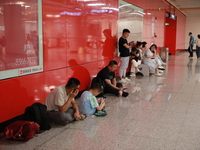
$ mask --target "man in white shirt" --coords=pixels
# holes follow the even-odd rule
[[[79,80],[75,78],[71,78],[66,85],[63,85],[59,86],[52,91],[47,97],[45,101],[45,105],[47,106],[48,116],[49,121],[57,124],[64,125],[75,120],[85,119],[86,116],[82,114],[79,113],[78,105],[77,104],[74,98],[78,93],[79,92],[78,88],[80,87],[80,82]]]

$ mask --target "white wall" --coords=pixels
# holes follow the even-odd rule
[[[196,39],[198,34],[200,34],[200,17],[186,17],[186,28],[185,43],[185,49],[189,48],[188,47],[189,39],[188,33],[191,32],[192,32],[195,39]],[[194,46],[194,49],[196,49],[196,46]]]

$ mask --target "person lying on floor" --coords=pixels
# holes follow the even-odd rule
[[[99,116],[97,115],[103,116],[107,115],[106,111],[105,110],[105,103],[104,99],[99,99],[99,103],[96,97],[95,96],[99,95],[101,92],[102,94],[103,88],[99,83],[94,83],[96,84],[91,85],[91,87],[88,91],[84,91],[81,96],[80,101],[80,112],[85,114],[88,115],[95,115]]]
[[[116,94],[114,95],[119,96],[120,92],[123,87],[124,86],[120,83],[117,83],[115,75],[115,70],[117,69],[118,63],[114,60],[113,60],[109,62],[108,66],[105,67],[98,72],[97,77],[98,78],[104,82],[104,94],[109,93]],[[126,97],[130,94],[127,92],[123,91],[122,96],[124,97]]]
[[[79,92],[78,88],[80,87],[80,82],[78,79],[74,78],[70,78],[67,84],[59,86],[49,93],[45,101],[45,105],[47,106],[47,118],[48,118],[50,122],[54,122],[55,124],[64,125],[65,125],[70,122],[77,120],[82,120],[86,118],[86,115],[84,114],[80,114],[79,111],[78,106],[74,98],[78,93]]]

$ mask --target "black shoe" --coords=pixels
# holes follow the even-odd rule
[[[130,94],[127,92],[123,92],[122,96],[125,97],[126,97]]]
[[[160,70],[165,70],[165,68],[157,68]]]

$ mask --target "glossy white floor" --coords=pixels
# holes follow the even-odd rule
[[[53,126],[52,129],[43,133],[39,134],[28,142],[23,142],[9,141],[3,138],[0,142],[0,149],[3,150],[27,150],[93,150],[174,150],[200,150],[200,68],[200,62],[196,58],[190,59],[188,57],[188,53],[184,52],[176,56],[171,56],[164,73],[162,77],[151,76],[149,77],[132,77],[132,82],[126,85],[130,94],[127,98],[121,98],[110,95],[107,95],[106,106],[108,115],[104,117],[89,117],[83,121],[79,121],[63,126]]]

